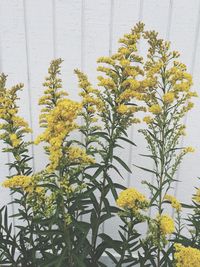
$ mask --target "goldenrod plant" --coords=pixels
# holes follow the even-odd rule
[[[155,31],[145,31],[143,23],[138,23],[131,32],[120,39],[120,47],[116,53],[108,57],[98,58],[98,84],[95,88],[90,82],[86,74],[76,68],[75,72],[80,90],[78,101],[71,100],[63,87],[61,77],[61,59],[56,59],[51,62],[44,84],[44,92],[39,101],[41,108],[39,120],[41,132],[33,142],[27,141],[30,136],[31,130],[25,120],[19,116],[18,91],[22,89],[22,83],[9,89],[6,85],[6,75],[0,74],[0,99],[1,139],[4,144],[3,152],[11,154],[8,166],[11,172],[1,185],[11,189],[15,211],[11,216],[15,218],[15,225],[10,224],[7,205],[0,210],[0,263],[12,266],[31,266],[35,267],[46,266],[91,267],[106,266],[101,257],[106,254],[111,259],[116,267],[131,266],[198,266],[199,258],[199,191],[195,194],[192,205],[180,203],[173,194],[173,188],[176,182],[176,171],[186,154],[195,150],[191,147],[180,147],[182,137],[185,133],[183,118],[193,106],[191,99],[197,95],[191,90],[192,78],[184,64],[178,61],[179,53],[170,49],[170,43],[159,38]],[[128,166],[127,160],[118,156],[126,144],[136,147],[135,141],[130,139],[128,128],[135,124],[145,123],[145,127],[139,127],[146,141],[148,153],[141,155],[152,161],[152,169],[142,166],[134,166],[143,170],[153,175],[153,182],[143,179],[144,192],[139,192],[135,187],[127,188],[121,183],[127,173],[131,173],[132,166]],[[49,161],[39,173],[32,169],[32,157],[30,153],[31,145],[42,145]],[[119,238],[111,238],[110,233],[103,229],[103,225],[118,216],[122,224],[118,230]],[[188,219],[192,226],[192,239],[182,236],[185,221],[181,211],[186,208],[194,209],[193,213]],[[148,49],[147,58],[140,56],[138,47],[141,39],[147,42]],[[169,213],[168,204],[174,209],[174,219]],[[142,224],[146,226],[147,233],[141,233]],[[139,118],[143,117],[143,123]]]
[[[147,106],[149,114],[143,118],[148,128],[139,131],[144,135],[148,145],[149,154],[144,156],[152,159],[153,163],[153,169],[148,169],[144,167],[139,167],[142,169],[153,174],[154,178],[154,183],[147,181],[142,182],[149,188],[151,195],[150,208],[157,213],[156,217],[148,220],[149,229],[146,240],[143,241],[144,248],[150,244],[150,248],[155,248],[151,261],[157,266],[166,266],[171,264],[170,255],[173,248],[172,243],[165,249],[168,242],[168,236],[175,231],[175,223],[169,214],[165,214],[165,205],[166,201],[171,203],[177,214],[177,220],[180,220],[180,213],[181,207],[179,203],[174,197],[169,195],[170,189],[173,188],[176,181],[176,171],[182,160],[186,154],[194,151],[193,147],[180,147],[180,140],[184,134],[185,125],[183,123],[183,116],[194,106],[190,99],[196,96],[195,92],[191,91],[192,81],[192,77],[187,71],[186,66],[182,63],[178,61],[179,53],[175,51],[170,51],[170,43],[158,38],[158,34],[153,31],[144,32],[144,39],[146,39],[149,45],[147,60],[144,65],[145,74],[152,83],[145,91],[143,95],[143,99]]]

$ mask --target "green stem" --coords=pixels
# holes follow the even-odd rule
[[[97,213],[97,217],[96,226],[93,232],[92,236],[92,245],[93,255],[95,254],[97,243],[97,239],[99,231],[99,228],[101,224],[100,220],[102,213],[103,205],[103,201],[105,194],[105,189],[107,178],[107,172],[109,168],[109,163],[112,162],[113,146],[113,142],[114,144],[115,140],[113,140],[115,127],[115,113],[113,116],[113,122],[111,125],[110,138],[108,146],[108,152],[107,150],[108,155],[105,160],[104,163],[105,168],[103,172],[103,183],[102,183],[100,199],[99,206],[99,212]],[[96,264],[97,259],[92,258],[92,263],[95,264]]]
[[[162,195],[163,187],[164,176],[165,166],[165,126],[166,116],[165,111],[164,109],[163,120],[161,127],[161,141],[160,160],[160,174],[158,182],[159,197],[158,204],[158,216],[160,217],[162,213],[162,207],[163,193]],[[157,235],[158,240],[158,244],[157,259],[157,267],[160,267],[161,248],[161,238],[160,227],[158,224],[158,237]]]
[[[128,232],[127,236],[126,241],[127,242],[123,243],[123,250],[119,261],[116,266],[117,267],[121,267],[124,260],[125,254],[127,250],[129,241],[131,234],[131,233],[133,230],[132,218],[130,220],[131,222],[131,224],[132,225],[128,226]],[[127,225],[128,224],[124,225],[127,226]]]

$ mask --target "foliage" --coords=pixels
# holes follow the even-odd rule
[[[119,40],[121,45],[116,53],[109,57],[98,58],[98,87],[94,88],[86,75],[79,70],[75,70],[80,89],[80,101],[71,100],[63,87],[61,77],[61,59],[52,60],[48,71],[48,75],[45,79],[43,96],[39,100],[39,105],[42,106],[39,121],[41,132],[33,143],[27,141],[31,131],[26,121],[19,116],[18,93],[23,87],[22,83],[11,88],[6,87],[6,75],[0,74],[0,99],[1,139],[4,144],[3,152],[9,153],[11,160],[8,164],[10,173],[3,183],[4,187],[10,188],[16,212],[11,216],[15,218],[16,225],[11,224],[8,214],[9,205],[0,209],[0,263],[18,266],[48,267],[49,266],[90,267],[106,266],[102,261],[102,255],[106,253],[117,267],[124,266],[179,266],[188,266],[188,261],[195,265],[199,258],[200,224],[200,193],[199,188],[194,196],[192,205],[181,204],[170,192],[176,182],[176,172],[186,154],[195,150],[191,147],[180,147],[180,140],[185,133],[184,116],[193,106],[191,99],[197,95],[191,90],[192,78],[184,64],[178,61],[179,56],[178,52],[170,50],[170,43],[159,38],[155,31],[145,31],[143,23],[138,23],[131,32]],[[124,142],[133,147],[137,145],[129,137],[129,128],[134,124],[139,123],[142,115],[146,127],[141,126],[139,131],[146,139],[148,154],[141,155],[153,161],[153,169],[143,166],[134,166],[153,175],[154,184],[146,179],[142,182],[149,192],[150,199],[135,188],[127,188],[122,185],[122,170],[131,174],[131,166],[118,154],[122,152]],[[30,151],[31,145],[37,145],[43,143],[44,152],[48,155],[49,162],[40,172],[32,169]],[[121,224],[118,229],[119,239],[113,239],[103,228],[104,223],[112,223],[112,217],[120,217]],[[147,58],[140,57],[138,47],[141,39],[147,42],[148,48]],[[166,204],[171,205],[175,213],[175,220],[167,213]],[[183,235],[184,225],[188,222],[191,238]],[[186,219],[182,217],[182,211],[186,208],[193,212]],[[146,234],[140,231],[144,225],[147,229]],[[118,258],[113,255],[113,251],[118,254]]]

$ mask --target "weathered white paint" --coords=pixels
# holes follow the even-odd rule
[[[199,0],[124,0],[27,0],[0,0],[0,70],[9,75],[8,86],[22,81],[26,85],[20,99],[21,113],[33,128],[34,132],[30,139],[34,138],[40,131],[38,124],[38,109],[37,102],[42,93],[42,83],[46,74],[49,63],[53,58],[60,57],[64,58],[63,69],[63,77],[64,87],[73,99],[78,99],[78,92],[77,79],[73,73],[74,68],[79,68],[86,72],[92,82],[96,85],[96,59],[100,56],[109,55],[116,51],[118,45],[117,41],[124,33],[129,32],[132,26],[140,20],[144,21],[147,28],[159,31],[161,37],[169,39],[172,43],[172,47],[181,52],[181,58],[188,66],[194,77],[194,88],[199,91],[200,76],[199,72],[200,66],[200,4]],[[189,155],[184,161],[176,176],[182,182],[175,188],[175,192],[181,201],[189,201],[194,190],[200,171],[200,143],[199,139],[200,133],[199,119],[200,109],[199,99],[197,99],[195,108],[189,114],[185,120],[187,127],[187,136],[182,140],[182,144],[196,146],[197,152],[193,155]],[[141,158],[138,154],[143,153],[146,145],[142,136],[137,133],[137,125],[129,131],[138,148],[131,148],[126,143],[124,152],[119,155],[127,160],[128,164],[134,163],[139,165],[144,164],[150,167],[152,163]],[[123,170],[124,179],[123,184],[130,186],[134,186],[148,194],[140,182],[147,178],[153,182],[152,176],[133,167],[133,174],[129,175]],[[41,146],[33,148],[31,152],[36,157],[32,163],[35,170],[40,170],[46,162],[46,158],[43,154]],[[5,163],[9,160],[8,155],[0,153],[0,168],[1,176],[0,181],[3,181],[8,173]],[[119,220],[115,218],[113,222],[105,225],[103,231],[109,231],[114,237],[117,233],[113,224],[117,224]],[[9,191],[1,188],[1,206],[10,201]],[[145,44],[141,41],[140,46],[141,53],[145,52]]]

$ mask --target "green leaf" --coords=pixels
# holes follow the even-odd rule
[[[115,187],[113,181],[112,183],[112,179],[108,176],[108,173],[106,177],[107,179],[107,181],[109,185],[114,198],[115,199],[117,199],[118,195]]]
[[[115,256],[112,255],[114,254],[109,253],[111,252],[106,251],[105,252],[114,263],[117,264],[118,262]]]
[[[111,164],[110,166],[119,174],[122,179],[123,179],[125,178],[121,175],[120,171],[116,168],[118,167],[115,167],[115,166]]]
[[[158,175],[158,173],[152,170],[142,167],[141,167],[137,165],[133,164],[133,166],[134,166],[145,171],[152,173],[156,175]]]
[[[91,133],[90,136],[98,136],[103,138],[107,141],[109,141],[109,137],[107,133],[105,132],[93,132],[95,133]]]
[[[81,267],[87,267],[84,263],[82,259],[79,258],[79,255],[75,255],[77,256],[73,257],[76,265],[74,266]]]
[[[122,165],[124,168],[125,169],[130,173],[132,173],[132,172],[128,166],[123,160],[116,156],[113,156],[113,158],[119,162],[121,166]]]
[[[112,215],[108,214],[103,214],[100,218],[100,224],[101,224],[105,221],[111,218],[112,217],[114,217]]]
[[[129,143],[134,146],[138,146],[136,144],[129,139],[124,137],[119,137],[118,139],[122,140]]]
[[[104,171],[105,167],[106,166],[101,166],[100,164],[100,166],[95,172],[92,176],[92,179],[95,179],[97,177]]]
[[[155,201],[160,194],[160,190],[159,189],[151,199],[149,205],[150,207],[154,201]]]
[[[90,218],[91,226],[93,230],[95,229],[97,221],[97,216],[95,210],[92,210]]]
[[[102,233],[98,235],[100,236],[99,237],[104,241],[107,246],[106,248],[113,248],[119,255],[121,252],[121,250],[122,242],[118,240],[113,240],[109,235]]]

